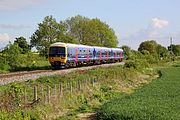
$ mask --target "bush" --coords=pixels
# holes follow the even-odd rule
[[[4,72],[5,71],[9,71],[10,69],[10,67],[7,62],[5,58],[6,57],[0,56],[0,62],[1,60],[0,65],[0,71]]]
[[[139,59],[135,60],[127,61],[124,66],[126,68],[132,68],[137,70],[141,70],[143,68],[149,67],[149,65],[147,61],[148,60],[142,59]]]
[[[0,120],[40,120],[41,119],[37,112],[36,112],[29,110],[18,110],[16,111],[12,114],[2,111],[0,111]]]
[[[132,68],[136,69],[138,66],[138,64],[134,61],[130,60],[132,61],[127,61],[124,65],[125,68]]]

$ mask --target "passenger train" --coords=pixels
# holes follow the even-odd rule
[[[75,44],[71,44],[67,43],[58,42],[51,45],[50,46],[49,50],[48,59],[52,67],[52,69],[66,68],[80,66],[85,65],[83,64],[89,65],[105,63],[111,63],[115,62],[122,61],[123,57],[123,50],[119,48],[111,48],[103,47],[91,46]]]

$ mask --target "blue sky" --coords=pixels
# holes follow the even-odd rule
[[[180,9],[180,0],[0,0],[0,48],[1,48],[7,45],[8,41],[14,41],[16,37],[23,36],[29,41],[29,37],[34,33],[38,26],[38,23],[42,22],[45,16],[51,15],[58,21],[67,19],[69,17],[80,15],[90,18],[98,18],[107,23],[110,27],[114,29],[119,41],[119,46],[127,45],[134,49],[137,49],[140,43],[145,40],[149,40],[153,39],[164,46],[168,46],[170,43],[169,39],[172,35],[174,44],[180,44],[180,17],[179,13]]]

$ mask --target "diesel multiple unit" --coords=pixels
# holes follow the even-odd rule
[[[48,58],[51,65],[53,69],[64,68],[80,66],[85,64],[89,65],[105,63],[108,63],[122,61],[123,55],[123,50],[119,48],[109,48],[103,47],[89,46],[85,45],[73,44],[57,42],[57,43],[52,44],[49,49],[49,56]]]

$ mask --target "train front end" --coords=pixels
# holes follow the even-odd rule
[[[54,69],[65,68],[67,59],[67,47],[65,43],[55,43],[51,45],[49,49],[49,52],[48,59],[52,67],[52,69]]]

